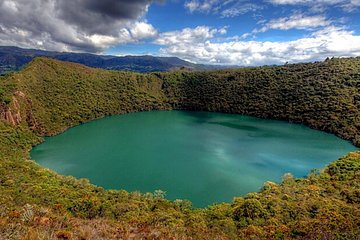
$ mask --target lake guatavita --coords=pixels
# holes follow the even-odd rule
[[[266,181],[280,182],[283,175],[289,172],[298,177],[306,176],[310,170],[322,168],[332,161],[357,148],[350,143],[330,134],[308,128],[304,126],[280,121],[268,120],[233,114],[179,111],[151,111],[114,116],[94,121],[74,127],[59,135],[46,138],[44,142],[31,150],[31,157],[41,165],[64,175],[70,175],[80,178],[88,178],[90,182],[108,189],[124,189],[129,191],[152,192],[159,189],[165,191],[167,199],[188,199],[197,207],[203,207],[216,202],[230,202],[234,196],[240,196],[260,189]]]

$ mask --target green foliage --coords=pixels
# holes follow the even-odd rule
[[[52,135],[63,131],[69,127],[94,119],[114,114],[120,114],[137,111],[145,111],[155,109],[169,109],[170,106],[165,102],[165,96],[161,91],[162,82],[147,75],[87,68],[79,64],[61,63],[58,61],[40,58],[34,60],[28,67],[18,74],[13,75],[12,79],[23,79],[18,83],[18,87],[31,101],[31,112],[36,120],[33,126],[37,133],[44,135]]]
[[[358,90],[360,85],[360,58],[334,59],[323,62],[289,65],[278,67],[266,67],[200,72],[178,71],[163,73],[140,74],[136,73],[110,71],[88,68],[81,65],[57,61],[44,58],[36,58],[31,64],[18,74],[13,74],[6,78],[8,84],[16,82],[17,89],[24,93],[31,102],[31,112],[36,122],[33,127],[40,135],[53,135],[63,131],[69,127],[94,119],[110,115],[138,111],[174,109],[200,110],[244,114],[264,118],[278,119],[307,125],[313,128],[333,133],[345,139],[350,140],[356,145],[360,145],[360,94]]]
[[[360,58],[340,59],[331,59],[321,63],[202,72],[181,71],[166,73],[139,74],[92,69],[79,65],[41,58],[35,60],[22,71],[0,78],[1,95],[13,100],[0,105],[0,113],[20,113],[21,123],[15,126],[4,120],[0,120],[0,238],[51,239],[55,237],[71,239],[127,239],[132,238],[169,239],[173,237],[180,239],[286,239],[294,238],[307,239],[356,239],[360,234],[359,226],[360,212],[360,152],[351,153],[329,165],[326,169],[311,172],[307,178],[297,179],[288,174],[284,175],[282,184],[267,182],[260,192],[234,198],[233,203],[216,204],[204,209],[194,209],[189,201],[181,200],[170,201],[165,198],[165,192],[158,190],[152,193],[127,192],[123,190],[108,190],[92,185],[85,179],[61,176],[28,160],[28,150],[43,140],[38,135],[55,135],[72,126],[108,115],[157,109],[180,109],[216,111],[245,114],[266,118],[280,119],[305,124],[311,127],[334,133],[359,145],[360,116],[359,111]]]
[[[7,77],[5,76],[0,76],[0,105],[2,104],[9,105],[11,101],[11,100],[10,96],[12,95],[14,86],[13,84],[10,84],[6,81]]]
[[[260,201],[256,199],[250,199],[245,199],[241,205],[236,207],[235,206],[234,215],[235,219],[241,221],[241,218],[245,218],[250,220],[254,220],[260,218],[265,218],[267,214]]]
[[[164,82],[166,94],[171,95],[171,99],[175,99],[174,108],[244,114],[264,118],[278,119],[306,125],[321,130],[333,133],[345,139],[350,140],[356,145],[360,147],[360,73],[360,57],[344,59],[334,59],[323,62],[289,65],[277,67],[264,67],[204,72],[192,72],[164,73],[159,76]]]

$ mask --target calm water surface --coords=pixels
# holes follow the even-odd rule
[[[152,192],[158,189],[166,191],[166,197],[173,200],[178,198],[191,200],[195,206],[202,207],[216,202],[231,201],[233,197],[259,190],[265,181],[279,182],[283,174],[289,172],[298,177],[303,177],[312,169],[322,168],[332,161],[357,148],[348,142],[329,134],[302,126],[279,121],[265,120],[246,116],[216,113],[177,111],[151,111],[110,117],[94,121],[72,128],[58,136],[47,138],[44,143],[31,150],[31,157],[41,165],[64,175],[71,175],[81,178],[88,178],[92,183],[110,189],[124,189],[130,191]]]

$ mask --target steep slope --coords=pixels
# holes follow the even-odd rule
[[[178,74],[174,80],[174,74],[166,74],[161,77],[165,83],[171,82],[173,90],[176,94],[177,108],[245,114],[265,118],[278,119],[303,124],[321,130],[333,133],[345,139],[351,140],[356,145],[360,146],[360,57],[347,59],[335,59],[314,63],[288,65],[276,67],[265,67],[205,72],[183,72]]]
[[[144,194],[121,191],[108,191],[90,184],[86,181],[58,175],[27,160],[29,148],[43,140],[39,135],[57,134],[74,125],[111,114],[157,109],[180,109],[217,111],[247,114],[267,118],[273,118],[302,123],[315,128],[332,132],[359,145],[359,119],[360,113],[359,94],[360,58],[332,59],[321,63],[290,65],[286,66],[203,72],[182,72],[141,74],[93,69],[81,65],[43,58],[34,59],[22,72],[0,78],[0,115],[2,119],[0,123],[0,238],[11,239],[117,239],[122,238],[177,239],[356,239],[360,234],[359,226],[360,212],[360,152],[351,153],[329,165],[325,170],[311,172],[306,179],[295,179],[290,175],[285,175],[281,184],[266,183],[260,192],[237,198],[231,203],[217,204],[205,209],[193,209],[188,201],[179,200],[172,202],[165,199],[161,191]]]
[[[156,109],[169,109],[170,105],[166,103],[166,97],[161,90],[162,84],[160,79],[153,78],[149,75],[93,69],[82,65],[41,58],[34,60],[31,64],[20,73],[13,75],[19,91],[23,92],[32,102],[32,112],[36,120],[36,129],[38,133],[45,134],[54,134],[64,130],[68,127],[77,124],[107,115]]]
[[[28,95],[34,103],[33,110],[38,123],[38,130],[44,134],[55,134],[69,126],[107,115],[138,111],[157,109],[180,109],[214,111],[244,114],[265,118],[278,119],[304,124],[317,129],[333,133],[345,139],[350,140],[356,145],[360,146],[360,58],[344,59],[336,59],[310,64],[300,64],[277,67],[268,67],[200,72],[193,72],[183,71],[167,73],[140,74],[93,69],[78,65],[40,58],[35,60],[22,72],[13,76],[18,80],[18,89]]]

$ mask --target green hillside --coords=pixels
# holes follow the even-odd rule
[[[42,58],[36,58],[22,72],[0,77],[0,239],[100,239],[139,238],[152,239],[355,239],[360,235],[360,152],[350,153],[319,172],[311,172],[307,179],[295,179],[290,175],[285,175],[282,184],[266,183],[260,192],[237,198],[231,203],[217,204],[204,209],[194,209],[188,201],[179,200],[172,202],[165,199],[163,192],[145,193],[108,190],[92,185],[86,180],[62,176],[42,168],[29,159],[28,151],[43,140],[41,136],[57,134],[72,126],[109,115],[138,111],[173,109],[200,110],[245,114],[265,118],[277,119],[304,124],[313,128],[333,133],[360,146],[360,58],[336,59],[315,63],[202,72],[177,71],[179,72],[142,74],[93,69],[81,65]]]

